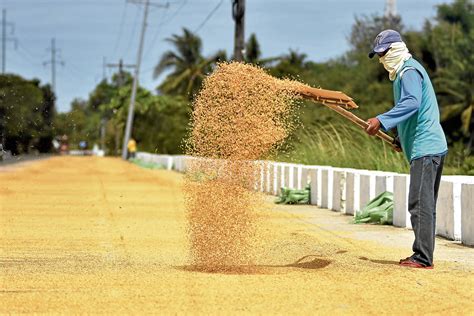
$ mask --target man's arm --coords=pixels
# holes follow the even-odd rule
[[[369,125],[365,131],[370,135],[375,135],[381,127],[382,128],[387,131],[395,127],[400,123],[406,120],[415,114],[418,110],[421,104],[422,92],[422,76],[414,69],[408,69],[403,75],[401,82],[401,96],[399,102],[389,111],[367,121]]]

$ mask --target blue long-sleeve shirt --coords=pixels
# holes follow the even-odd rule
[[[422,77],[415,68],[410,68],[403,73],[401,80],[401,93],[399,102],[390,110],[387,112],[377,116],[383,129],[387,131],[395,127],[400,123],[406,120],[415,114],[419,109],[422,99]]]

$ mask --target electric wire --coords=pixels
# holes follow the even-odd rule
[[[161,32],[161,26],[159,23],[157,27],[156,26],[156,31],[152,39],[152,40],[148,46],[148,47],[143,56],[143,59],[147,59],[146,58],[153,49],[158,38],[158,36]],[[163,21],[169,9],[165,8],[161,17],[160,21]]]
[[[112,52],[112,54],[116,54],[118,50],[121,38],[122,38],[124,24],[127,12],[128,1],[127,3],[125,0],[122,12],[122,14],[119,26],[119,32],[115,42],[114,48]]]
[[[206,17],[201,23],[194,31],[194,33],[198,33],[211,18],[214,14],[219,8],[222,5],[223,1],[224,0],[220,0],[220,1]]]
[[[126,49],[127,49],[132,46],[133,40],[135,39],[136,31],[138,23],[138,18],[141,12],[141,6],[136,6],[137,9],[132,27],[128,44],[125,48]]]

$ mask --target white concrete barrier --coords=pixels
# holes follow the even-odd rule
[[[359,182],[360,176],[357,171],[353,170],[348,170],[346,173],[346,188],[345,186],[346,194],[346,200],[345,213],[349,215],[354,215],[359,208]]]
[[[360,209],[364,208],[373,197],[375,192],[375,175],[368,173],[370,172],[365,172],[361,174],[360,175],[360,182],[359,201],[360,201],[359,205]],[[373,191],[374,193],[371,192]]]
[[[277,166],[277,178],[276,195],[279,195],[281,192],[281,188],[285,186],[285,165],[282,163],[278,163]]]
[[[329,176],[330,170],[327,168],[325,168],[321,170],[321,187],[321,201],[320,206],[324,208],[330,208],[329,205],[329,194],[330,188],[332,188],[329,183]]]
[[[256,192],[257,191],[264,192],[265,186],[266,170],[264,161],[258,161],[257,164],[257,176],[258,178],[257,183],[258,183]]]
[[[318,168],[314,167],[308,167],[309,171],[310,185],[310,204],[314,205],[318,205],[319,193],[318,193],[319,188],[318,173]]]
[[[266,165],[266,170],[265,189],[265,193],[270,194],[272,193],[273,189],[273,176],[274,178],[273,169],[273,162],[267,162]]]
[[[282,187],[286,187],[286,188],[290,187],[291,175],[291,170],[290,165],[285,163],[286,164],[282,164],[282,168],[283,182]]]
[[[462,243],[469,246],[474,246],[474,184],[463,184],[461,191],[461,239]]]
[[[274,176],[273,183],[273,195],[277,195],[279,191],[279,189],[281,182],[281,169],[278,163],[274,163],[273,166],[273,172]]]
[[[309,174],[310,170],[307,166],[302,166],[300,170],[301,170],[301,174],[299,188],[301,189],[305,189],[309,182],[310,182],[309,178]]]
[[[407,228],[411,228],[410,215],[408,211],[408,199],[410,180],[409,175],[402,174],[394,175],[394,202],[393,221],[393,225],[399,227]]]
[[[300,166],[302,165],[297,165],[293,164],[292,167],[293,174],[292,175],[292,183],[291,188],[294,189],[299,189],[300,181]]]
[[[309,166],[277,162],[259,161],[255,177],[255,190],[277,195],[282,187],[302,189],[309,183],[311,190],[310,203],[347,214],[352,215],[362,208],[373,198],[383,192],[388,191],[394,193],[394,207],[393,222],[394,226],[411,228],[410,215],[408,211],[409,175],[374,171],[343,168],[335,168],[328,166]],[[467,245],[474,245],[474,176],[443,176],[439,191],[436,230],[438,235],[451,239],[460,240]],[[169,170],[173,169],[182,172],[186,172],[189,161],[194,158],[183,155],[159,155],[139,152],[136,157],[146,162],[159,163]]]
[[[456,214],[454,205],[455,201],[453,193],[454,191],[454,183],[447,181],[441,181],[439,191],[437,203],[436,220],[436,234],[450,239],[460,239],[460,230],[461,228],[456,218],[458,214]]]
[[[333,169],[333,181],[332,192],[333,190],[332,199],[332,210],[341,212],[346,213],[345,200],[346,202],[346,171],[343,169]]]

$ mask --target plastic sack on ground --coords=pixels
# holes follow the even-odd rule
[[[367,204],[362,210],[358,211],[355,216],[354,223],[358,224],[363,223],[370,223],[386,225],[391,225],[393,222],[393,207],[394,209],[393,193],[389,192],[384,192],[376,197]]]
[[[280,195],[276,199],[275,203],[280,204],[309,204],[310,200],[310,185],[307,185],[304,190],[300,190],[287,188],[282,187]]]

